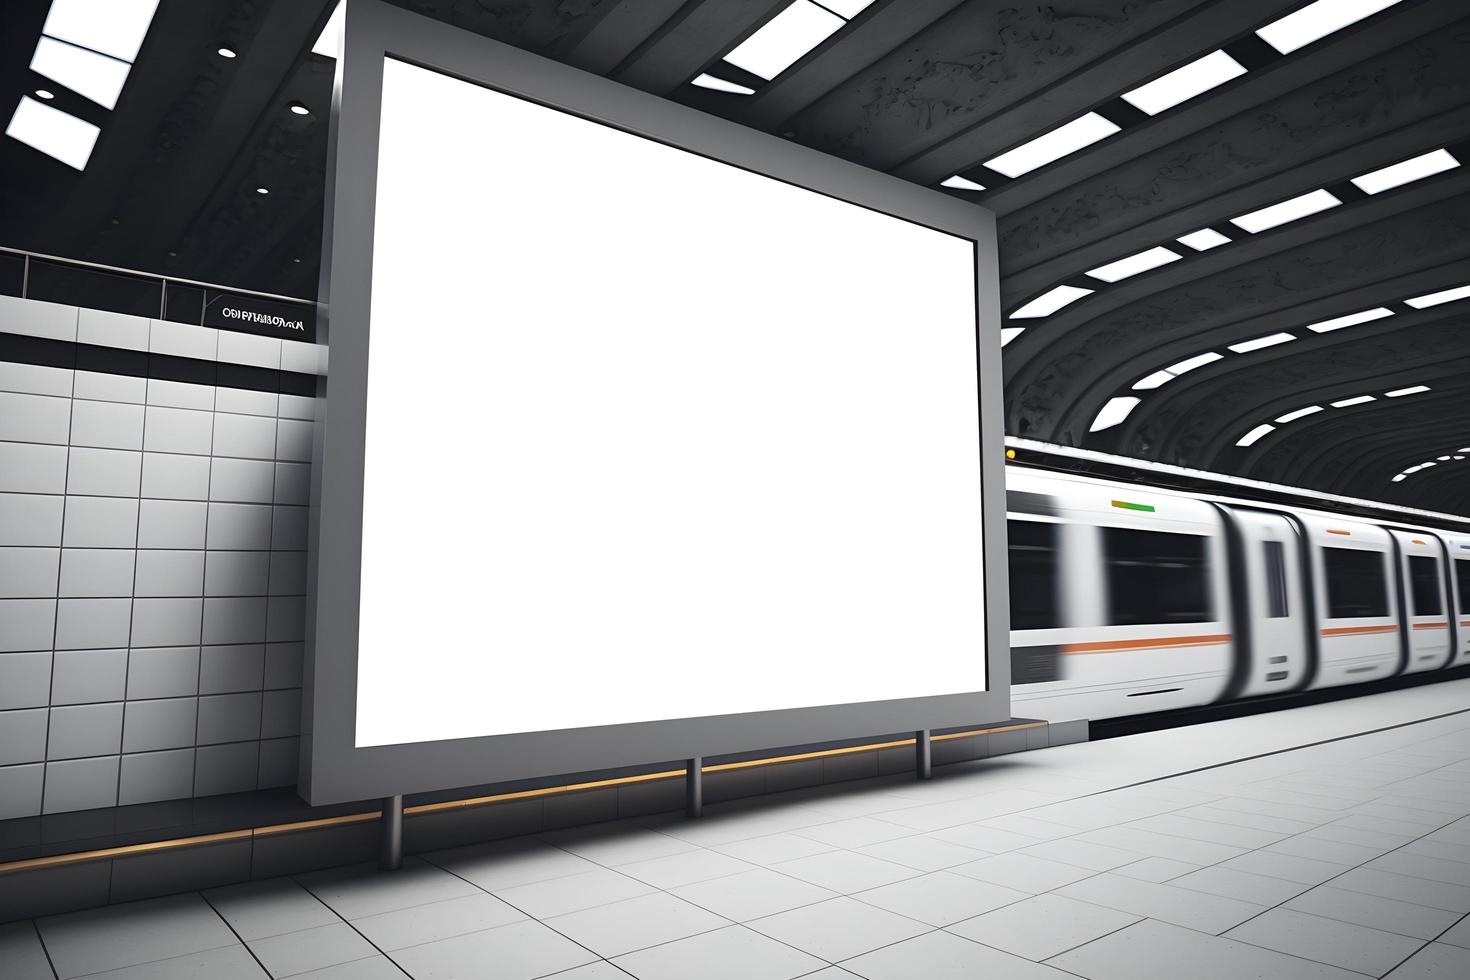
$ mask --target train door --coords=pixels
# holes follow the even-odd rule
[[[1243,607],[1245,621],[1237,631],[1249,631],[1250,662],[1244,684],[1237,694],[1245,697],[1292,690],[1305,685],[1310,667],[1309,630],[1313,629],[1302,564],[1301,537],[1294,523],[1284,515],[1253,510],[1230,508],[1230,512],[1241,534],[1243,585],[1246,595]]]
[[[1398,673],[1402,659],[1397,590],[1397,568],[1393,561],[1393,543],[1388,531],[1380,527],[1326,516],[1303,515],[1301,519],[1308,532],[1318,619],[1319,662],[1312,688],[1322,688],[1387,678]]]
[[[1448,577],[1451,588],[1452,604],[1451,609],[1457,628],[1454,632],[1456,637],[1455,642],[1459,651],[1452,663],[1457,666],[1470,663],[1470,536],[1460,535],[1450,535],[1445,538],[1448,550],[1451,573]]]
[[[1399,569],[1404,587],[1405,619],[1409,651],[1405,672],[1417,672],[1445,666],[1453,655],[1443,552],[1440,540],[1432,532],[1390,530],[1399,545]]]

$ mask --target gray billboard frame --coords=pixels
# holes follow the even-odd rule
[[[314,805],[634,766],[1003,720],[1010,714],[998,268],[994,216],[984,209],[375,0],[348,0],[331,111],[319,312],[319,342],[331,345],[330,373],[318,402],[312,486],[307,637],[300,792]],[[985,690],[955,694],[368,747],[356,746],[357,655],[369,322],[378,144],[384,58],[400,60],[975,242],[981,496],[986,625]],[[922,669],[922,655],[893,669],[907,672]]]

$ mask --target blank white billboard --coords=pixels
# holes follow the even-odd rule
[[[356,717],[358,747],[978,691],[986,689],[974,243],[514,96],[391,59],[384,64],[372,271]]]

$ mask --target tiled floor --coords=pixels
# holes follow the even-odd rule
[[[1470,975],[1470,714],[1470,680],[1355,701],[946,767],[928,784],[892,778],[708,807],[704,820],[644,819],[421,855],[392,875],[353,867],[0,926],[0,974],[5,978],[300,978],[304,980],[402,978],[721,980],[901,980],[1087,978],[1460,978]]]

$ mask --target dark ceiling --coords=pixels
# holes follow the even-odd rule
[[[1007,433],[1438,510],[1470,514],[1470,459],[1389,482],[1402,469],[1470,444],[1470,300],[1415,310],[1403,300],[1470,282],[1470,166],[1368,196],[1349,179],[1445,146],[1470,164],[1470,10],[1462,0],[1407,0],[1283,56],[1253,32],[1301,6],[1303,0],[1069,0],[1063,4],[984,0],[879,0],[769,83],[722,63],[722,57],[792,0],[396,0],[402,6],[927,186],[959,173],[991,188],[985,192],[943,191],[995,210],[999,220],[1004,310],[1008,313],[1062,283],[1097,291],[1047,318],[1006,321],[1028,328],[1005,349]],[[276,293],[315,295],[332,60],[309,53],[333,0],[163,0],[127,86],[112,114],[62,91],[56,104],[105,125],[90,164],[81,174],[13,140],[0,140],[0,244]],[[1150,118],[1119,95],[1220,48],[1248,73]],[[1011,180],[982,163],[1092,110],[1122,127],[1117,134]],[[0,84],[11,99],[44,83],[26,68],[50,0],[6,0]],[[1256,235],[1234,228],[1229,218],[1326,187],[1342,204]],[[1088,270],[1163,244],[1183,259],[1107,286],[1084,275]],[[1283,425],[1249,448],[1235,445],[1245,432],[1288,411],[1365,394],[1374,402],[1318,412]],[[1208,350],[1224,358],[1147,392],[1129,390],[1142,377]],[[1305,325],[1380,306],[1395,315],[1328,334],[1307,332]],[[1172,240],[1208,226],[1226,232],[1232,244],[1198,254]],[[1090,433],[1101,407],[1121,396],[1141,398],[1124,423]],[[689,85],[703,71],[756,87],[749,97]],[[1298,341],[1237,356],[1226,346],[1284,330]],[[1392,400],[1384,392],[1420,384],[1431,391]],[[305,117],[285,111],[294,100],[313,110]],[[222,44],[240,52],[233,61],[215,54]]]

